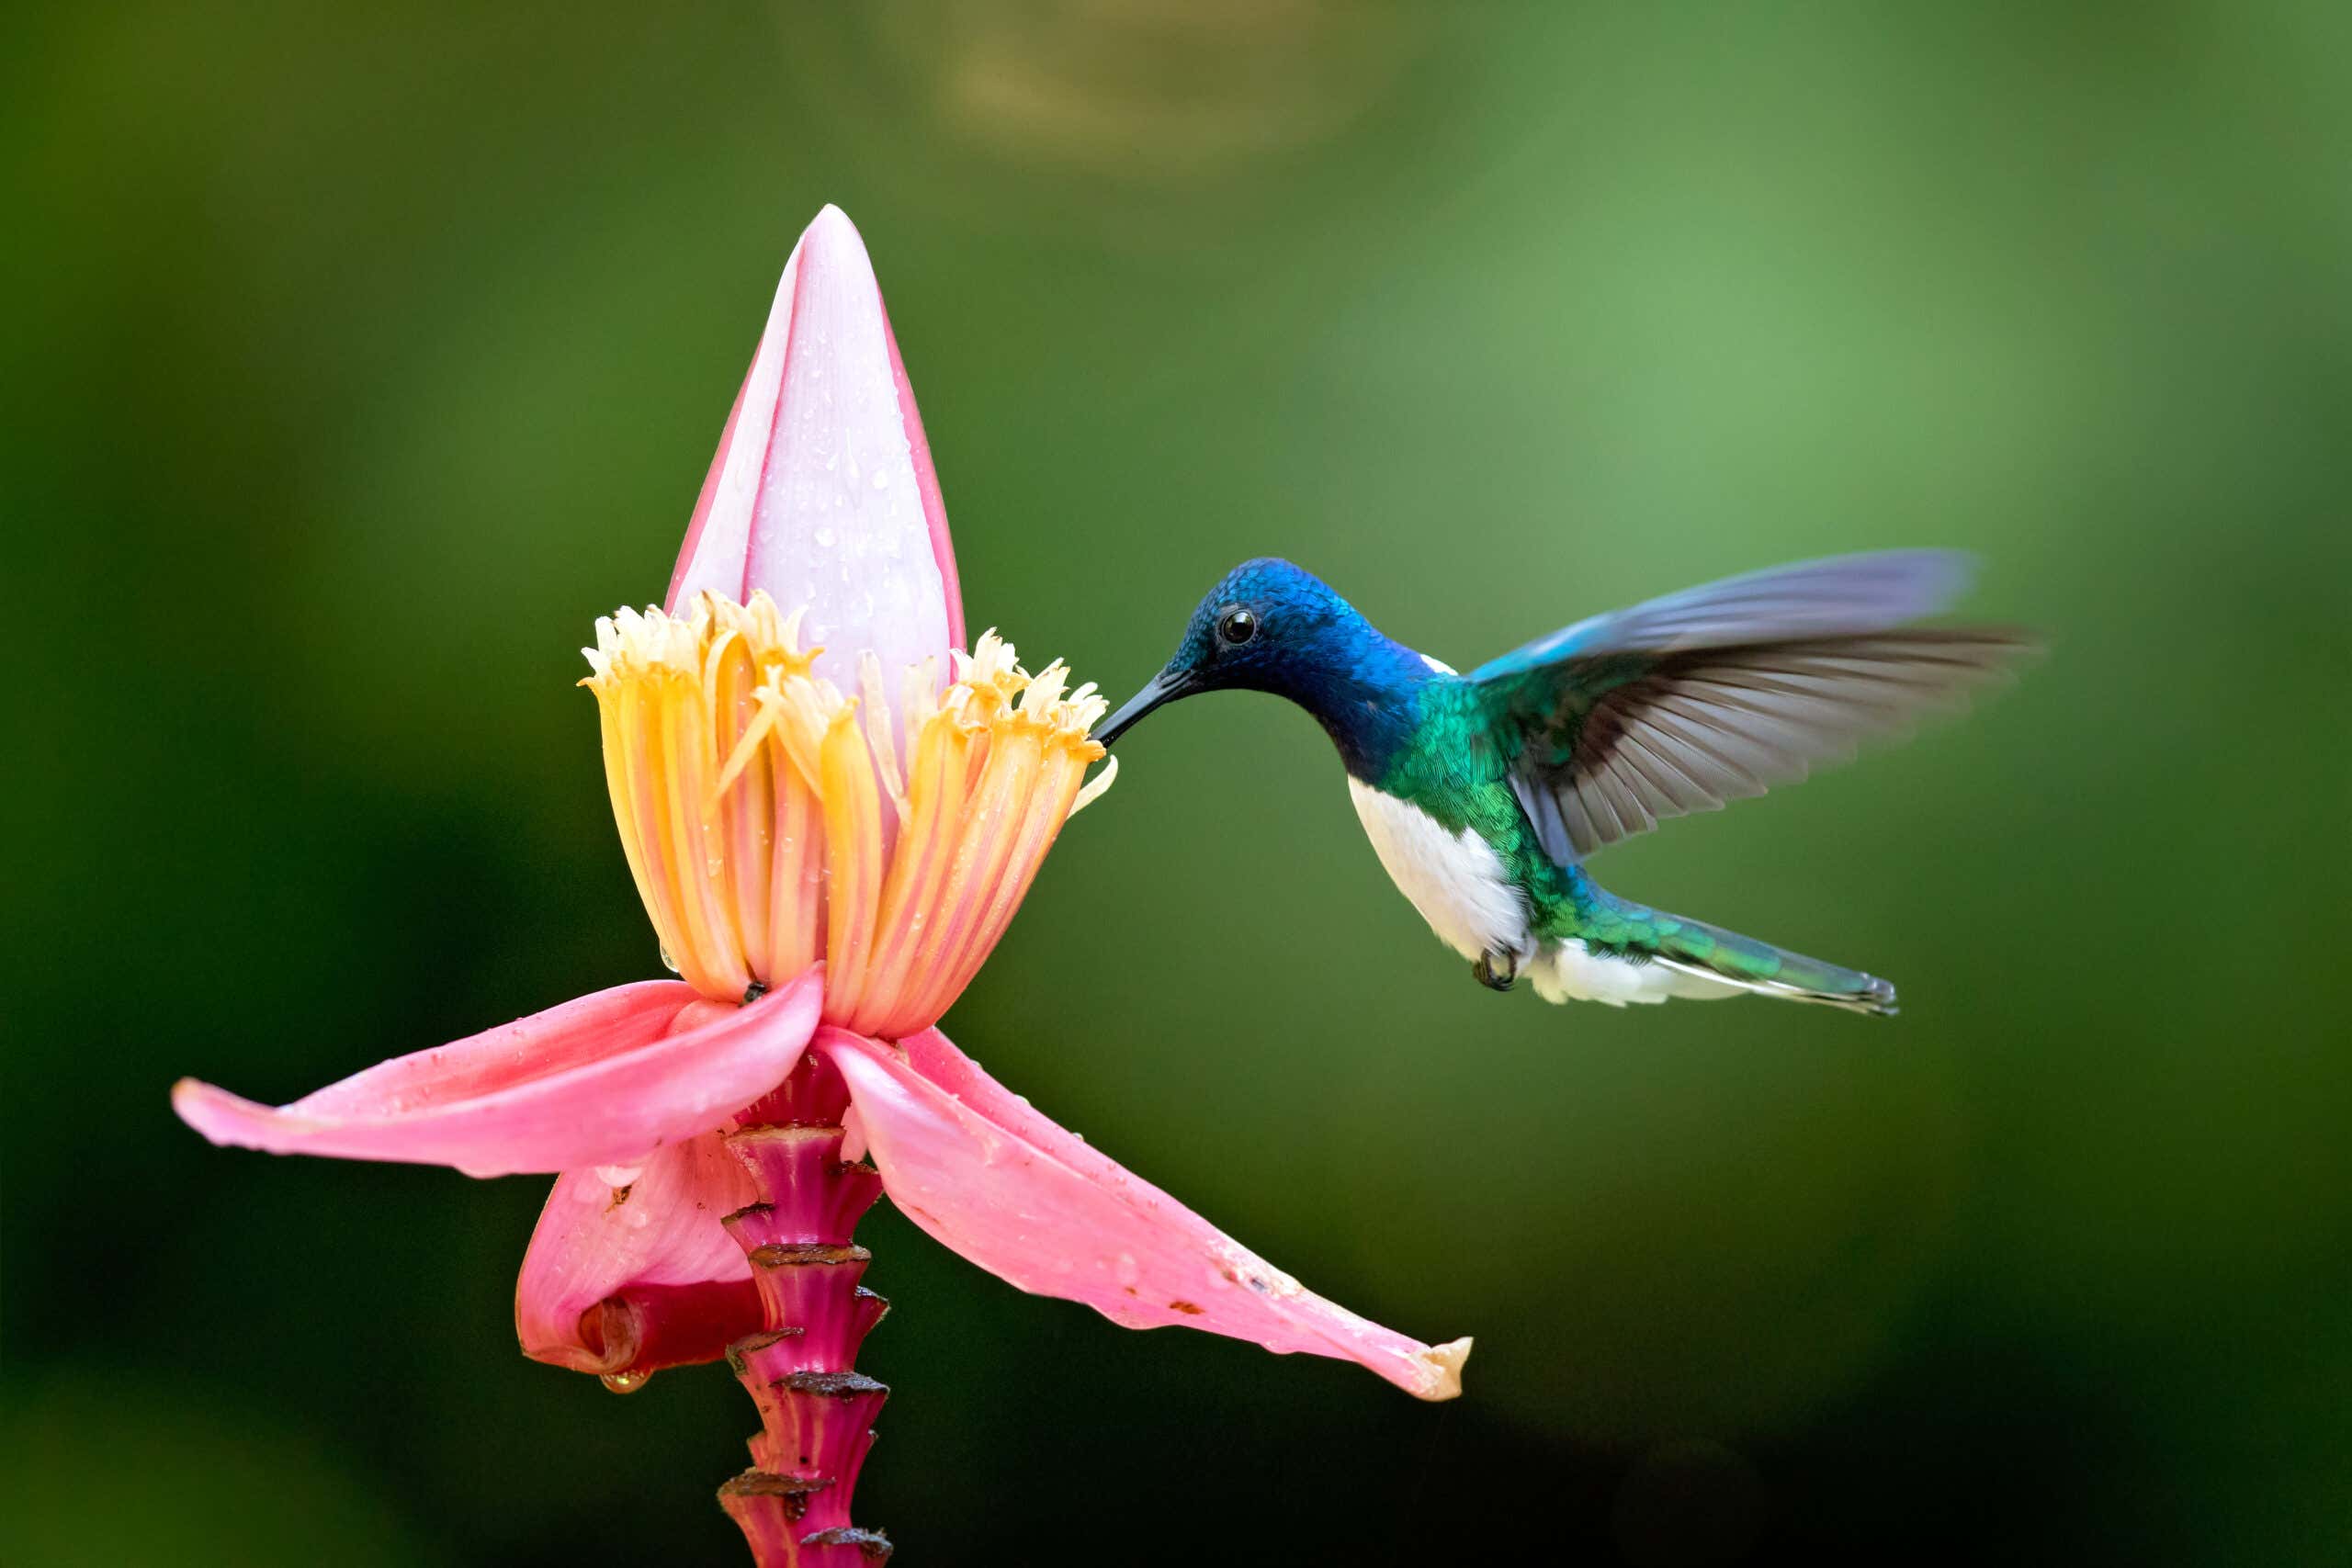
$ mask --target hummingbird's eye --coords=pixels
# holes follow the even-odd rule
[[[1221,640],[1228,646],[1237,646],[1250,642],[1258,631],[1258,621],[1254,614],[1246,609],[1236,608],[1225,612],[1218,623],[1218,634]]]

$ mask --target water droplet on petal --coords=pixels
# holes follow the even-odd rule
[[[602,1374],[600,1380],[610,1392],[618,1394],[632,1393],[643,1388],[650,1380],[651,1372],[624,1371]]]
[[[1114,1267],[1114,1276],[1116,1281],[1123,1286],[1133,1286],[1140,1280],[1140,1270],[1136,1259],[1129,1254],[1122,1253],[1116,1258]]]
[[[821,526],[813,531],[813,542],[820,548],[830,548],[835,544],[837,537],[835,530],[828,526]]]
[[[679,965],[664,943],[659,947],[661,964],[673,974],[680,973]]]

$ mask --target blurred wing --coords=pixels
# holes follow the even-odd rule
[[[1973,576],[1973,558],[1962,551],[1899,550],[1826,558],[1725,579],[1587,619],[1523,646],[1469,672],[1474,681],[1536,669],[1582,653],[1657,651],[1882,631],[1944,610],[1965,592]]]
[[[1815,563],[1731,580],[1592,619],[1497,660],[1476,672],[1498,732],[1514,750],[1511,782],[1547,852],[1563,864],[1654,827],[1659,819],[1720,807],[1804,777],[1814,766],[1848,759],[1862,739],[1904,733],[1923,715],[1962,707],[1970,690],[1998,678],[2035,649],[2030,637],[2001,628],[1902,628],[1891,623],[1942,607],[1965,579],[1966,558],[1935,552],[1897,552]]]

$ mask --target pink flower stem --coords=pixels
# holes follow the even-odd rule
[[[851,1500],[859,1470],[874,1438],[871,1424],[888,1389],[853,1370],[859,1346],[888,1304],[860,1283],[871,1254],[851,1242],[856,1223],[881,1193],[880,1176],[870,1165],[842,1160],[848,1092],[839,1074],[817,1053],[809,1051],[782,1086],[740,1115],[725,1145],[751,1174],[761,1199],[722,1222],[751,1260],[765,1328],[729,1346],[729,1362],[758,1407],[763,1429],[749,1440],[753,1466],[720,1488],[720,1504],[743,1531],[760,1568],[869,1568],[891,1552],[884,1536],[851,1525]]]

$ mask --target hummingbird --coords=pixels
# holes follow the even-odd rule
[[[1755,994],[1886,1016],[1897,1011],[1891,982],[1623,898],[1600,887],[1585,867],[1592,854],[1668,818],[1766,793],[1937,709],[1951,709],[2037,649],[2014,628],[1909,625],[1943,610],[1966,590],[1973,559],[1952,550],[1893,550],[1816,559],[1734,577],[1573,623],[1464,673],[1387,637],[1317,576],[1283,558],[1259,558],[1235,568],[1197,604],[1174,657],[1093,734],[1106,747],[1149,713],[1181,698],[1221,689],[1269,692],[1307,711],[1336,744],[1357,814],[1386,874],[1440,938],[1488,988],[1507,991],[1523,973],[1542,998],[1623,1004]]]

